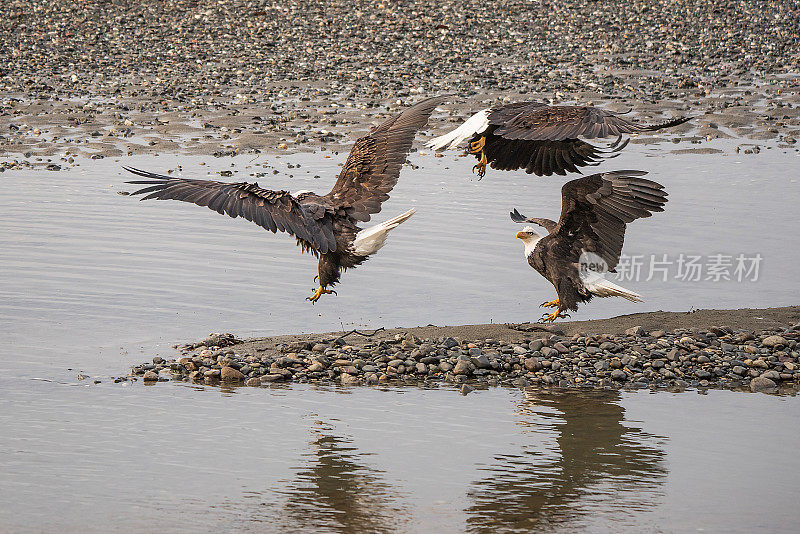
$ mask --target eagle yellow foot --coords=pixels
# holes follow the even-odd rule
[[[480,159],[478,163],[473,167],[473,171],[477,170],[479,178],[481,178],[485,175],[485,171],[488,161],[488,160],[483,149],[485,145],[486,138],[482,136],[479,140],[470,143],[469,148],[470,146],[469,153],[476,155],[480,154]]]
[[[565,314],[560,310],[556,310],[555,312],[548,314],[543,314],[542,318],[538,321],[541,323],[554,322],[558,318],[567,318],[571,316],[569,314]]]
[[[544,307],[548,308],[557,307],[559,306],[559,299],[555,299],[555,300],[545,302],[541,304],[540,303],[540,307]]]
[[[325,289],[324,287],[320,286],[315,291],[313,288],[314,294],[306,299],[314,303],[324,294],[337,294],[336,291],[332,290]]]

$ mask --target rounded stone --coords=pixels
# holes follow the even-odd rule
[[[777,384],[772,380],[768,378],[762,377],[756,377],[751,380],[750,385],[751,391],[756,392],[774,392],[777,388]]]

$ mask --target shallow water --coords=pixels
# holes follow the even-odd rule
[[[106,530],[110,518],[123,530],[148,530],[155,524],[170,530],[298,530],[311,526],[330,531],[473,531],[534,529],[557,531],[772,531],[796,524],[797,458],[786,445],[800,439],[796,399],[723,392],[674,394],[619,393],[528,396],[517,390],[493,389],[462,397],[450,389],[418,390],[331,389],[297,385],[288,388],[223,390],[179,384],[113,384],[107,379],[156,354],[173,355],[170,344],[228,330],[241,336],[378,327],[536,320],[539,302],[553,297],[552,287],[527,266],[507,212],[517,206],[524,214],[557,218],[561,178],[540,179],[519,173],[489,172],[482,182],[471,176],[469,158],[411,156],[418,170],[407,169],[376,222],[416,206],[418,213],[394,232],[387,246],[364,266],[344,274],[338,297],[325,296],[315,307],[306,302],[316,271],[316,260],[300,254],[292,240],[194,206],[165,202],[139,203],[115,192],[130,189],[118,167],[123,163],[159,171],[183,164],[182,175],[214,178],[220,169],[241,170],[228,180],[253,180],[249,173],[268,172],[257,180],[264,186],[328,191],[344,154],[322,153],[228,159],[169,157],[92,161],[68,172],[5,172],[0,179],[0,327],[7,337],[0,351],[0,521],[9,531]],[[619,282],[647,297],[644,304],[598,298],[574,315],[580,320],[641,311],[796,305],[794,275],[800,256],[794,217],[800,196],[798,154],[773,148],[756,155],[735,154],[722,143],[728,155],[666,154],[685,145],[632,146],[602,169],[642,168],[671,192],[667,212],[630,224],[624,252],[643,256],[717,253],[763,255],[758,282],[684,281],[670,277]],[[79,371],[99,378],[100,384],[75,379]]]
[[[268,389],[241,388],[231,392],[180,385],[87,386],[33,382],[17,387],[5,378],[0,490],[3,497],[0,518],[8,530],[107,531],[109,519],[121,531],[150,530],[155,523],[164,531],[309,531],[335,532],[526,531],[631,531],[684,532],[692,530],[735,532],[774,531],[796,524],[797,472],[800,462],[789,445],[800,438],[796,399],[718,391],[707,393],[570,393],[538,396],[500,388],[462,396],[451,390],[316,389],[305,385]]]

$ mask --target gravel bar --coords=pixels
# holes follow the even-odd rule
[[[339,334],[306,335],[294,340],[289,336],[242,341],[229,334],[213,334],[201,342],[180,346],[182,357],[167,360],[156,356],[152,362],[135,366],[127,377],[118,377],[116,381],[139,380],[152,383],[172,380],[260,387],[286,382],[355,385],[402,385],[433,386],[444,383],[457,385],[463,393],[491,386],[622,389],[645,388],[680,390],[688,388],[746,389],[760,392],[796,391],[800,385],[800,320],[757,330],[727,326],[697,327],[649,330],[637,323],[618,333],[595,333],[587,327],[602,320],[543,327],[536,325],[489,325],[508,339],[491,338],[467,339],[448,335],[421,337],[413,332],[418,329],[343,332]],[[427,327],[427,331],[447,332],[450,327]],[[693,314],[672,314],[690,322]],[[800,308],[791,307],[789,314],[797,318]],[[755,318],[761,310],[748,310]]]

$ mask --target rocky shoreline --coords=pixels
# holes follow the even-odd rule
[[[800,15],[784,2],[763,2],[755,9],[750,2],[733,0],[705,3],[677,0],[652,7],[646,2],[505,2],[500,5],[446,0],[403,6],[381,2],[290,2],[269,5],[243,0],[221,2],[185,0],[98,3],[37,0],[32,2],[9,1],[0,20],[8,60],[0,67],[0,170],[36,168],[63,171],[99,158],[176,153],[215,156],[327,149],[335,151],[345,148],[373,124],[418,99],[435,94],[456,94],[431,121],[427,137],[437,134],[469,114],[499,101],[541,99],[549,102],[591,103],[619,111],[634,109],[633,119],[655,122],[677,115],[692,114],[693,122],[662,136],[644,136],[639,142],[674,140],[682,151],[718,139],[734,138],[796,150],[800,131],[800,60],[798,54]]]
[[[454,384],[465,394],[477,389],[493,386],[621,389],[638,388],[681,390],[688,388],[744,389],[763,392],[796,392],[800,385],[800,306],[765,310],[702,310],[698,315],[656,312],[597,321],[573,322],[546,327],[538,325],[485,325],[474,327],[427,327],[375,332],[352,331],[335,334],[284,336],[243,341],[230,334],[213,334],[203,341],[178,347],[182,355],[171,360],[156,356],[152,362],[134,366],[127,377],[118,377],[117,381],[142,380],[146,383],[174,380],[216,385],[261,387],[288,382],[340,384],[344,386],[407,385],[429,387],[441,384]],[[658,313],[672,318],[659,321],[666,325],[679,321],[698,324],[670,329],[651,329],[647,316],[658,321]],[[498,332],[494,338],[455,336],[457,328]],[[755,325],[771,314],[769,324],[759,328],[741,326],[749,316]],[[729,325],[707,326],[702,323],[728,317]]]

